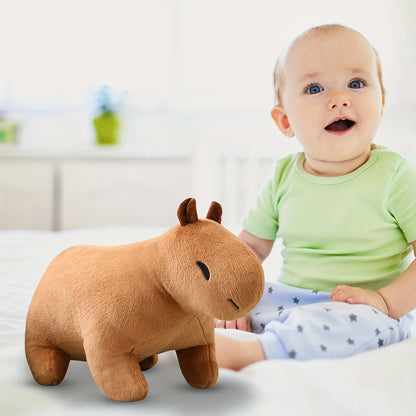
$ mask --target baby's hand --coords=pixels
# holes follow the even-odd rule
[[[247,315],[243,317],[236,320],[226,321],[220,320],[216,321],[215,327],[218,328],[232,329],[236,329],[249,332],[252,332],[251,327],[251,322],[250,317]]]
[[[377,292],[372,291],[360,288],[343,285],[339,285],[332,291],[331,296],[331,301],[344,302],[351,304],[366,304],[374,307],[387,315],[388,315],[388,309],[386,304],[382,296]]]

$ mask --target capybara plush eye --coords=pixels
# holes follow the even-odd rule
[[[209,280],[210,278],[210,272],[208,268],[203,262],[197,261],[197,265],[199,266],[203,273],[206,280]]]

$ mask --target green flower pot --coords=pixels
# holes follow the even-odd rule
[[[96,143],[99,145],[115,145],[118,143],[120,127],[120,121],[118,117],[112,112],[105,112],[100,115],[93,120],[96,136]]]
[[[0,143],[11,144],[15,144],[16,142],[17,125],[15,123],[2,119],[0,119]]]

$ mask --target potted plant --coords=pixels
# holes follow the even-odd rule
[[[119,139],[120,121],[116,111],[115,99],[109,86],[105,85],[99,89],[97,96],[97,100],[99,115],[93,119],[93,123],[96,136],[96,143],[100,145],[116,145]]]
[[[17,124],[12,121],[5,118],[0,115],[0,145],[1,143],[8,144],[15,144],[16,142]]]
[[[15,120],[11,117],[9,113],[11,109],[13,110],[14,99],[13,92],[12,84],[9,82],[1,92],[0,97],[0,144],[16,144],[16,138],[18,129],[18,125]]]

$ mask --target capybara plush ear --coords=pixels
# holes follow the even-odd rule
[[[209,219],[217,222],[220,224],[221,224],[222,212],[222,208],[220,204],[218,202],[214,201],[211,204],[207,214],[207,219]]]
[[[196,206],[196,200],[193,198],[188,198],[182,202],[178,208],[177,213],[178,218],[181,225],[184,226],[190,223],[196,222],[198,220],[198,216]]]

